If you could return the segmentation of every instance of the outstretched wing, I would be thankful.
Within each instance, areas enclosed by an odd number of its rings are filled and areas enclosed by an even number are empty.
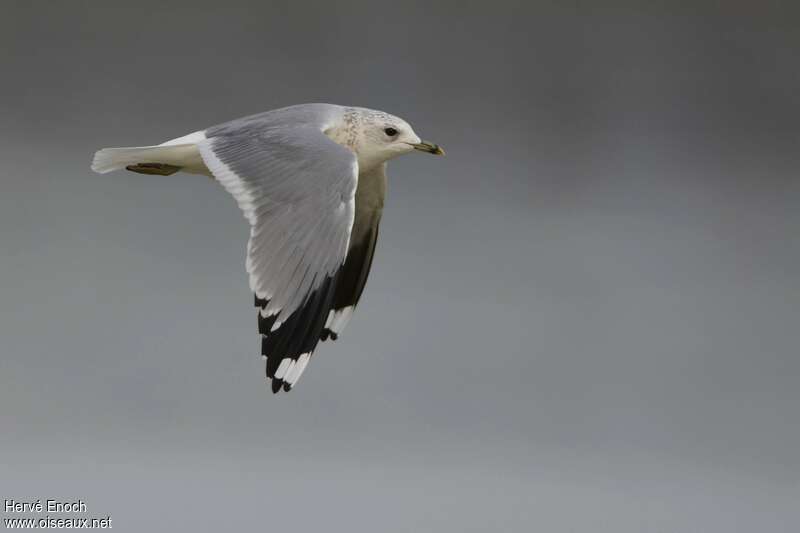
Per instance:
[[[205,164],[224,188],[234,196],[251,226],[246,265],[259,314],[259,330],[262,335],[262,353],[266,358],[266,376],[272,380],[272,391],[289,390],[295,384],[305,368],[321,335],[332,306],[340,271],[346,257],[355,213],[355,195],[358,178],[358,166],[354,153],[330,140],[318,127],[310,125],[274,128],[266,126],[253,127],[252,123],[237,127],[206,130],[207,139],[197,144]]]

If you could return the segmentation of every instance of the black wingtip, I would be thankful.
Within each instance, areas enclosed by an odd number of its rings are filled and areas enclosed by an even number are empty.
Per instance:
[[[277,394],[277,393],[282,391],[284,392],[288,392],[292,390],[292,386],[287,382],[281,379],[275,378],[271,378],[271,389],[273,394]]]
[[[329,339],[336,341],[338,338],[338,334],[327,328],[325,328],[322,333],[320,339],[321,341],[325,341]]]

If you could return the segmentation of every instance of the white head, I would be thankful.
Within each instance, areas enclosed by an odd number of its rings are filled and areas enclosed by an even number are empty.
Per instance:
[[[326,132],[336,142],[348,147],[356,153],[361,170],[372,168],[400,155],[417,150],[442,156],[444,152],[438,145],[421,140],[405,120],[384,112],[361,108],[348,107],[344,109],[344,113],[340,124]]]

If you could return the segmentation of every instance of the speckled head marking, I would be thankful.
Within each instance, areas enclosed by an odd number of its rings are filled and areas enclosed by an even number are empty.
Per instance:
[[[368,170],[393,158],[412,151],[417,147],[424,144],[414,132],[412,128],[405,120],[381,111],[355,107],[345,107],[339,121],[329,128],[325,132],[331,139],[355,152],[358,158],[359,168],[363,171]]]
[[[355,108],[349,107],[345,109],[343,118],[344,122],[344,144],[350,148],[355,149],[360,122],[360,117]]]

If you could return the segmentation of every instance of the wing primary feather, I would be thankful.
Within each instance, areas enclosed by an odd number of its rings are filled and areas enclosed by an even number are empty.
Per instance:
[[[334,296],[338,273],[331,277],[327,277],[319,287],[310,294],[301,307],[296,310],[277,330],[262,337],[262,354],[267,357],[266,370],[267,377],[273,380],[272,387],[274,392],[281,390],[280,382],[284,381],[282,390],[289,391],[294,383],[289,383],[284,379],[277,377],[276,373],[287,358],[295,361],[302,355],[307,353],[310,358],[318,342]]]

